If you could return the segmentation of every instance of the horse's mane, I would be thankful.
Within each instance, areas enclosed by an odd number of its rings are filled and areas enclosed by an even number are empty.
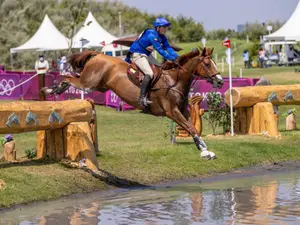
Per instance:
[[[73,69],[74,71],[79,73],[82,72],[83,69],[87,61],[93,57],[99,54],[100,54],[100,52],[92,51],[87,51],[83,52],[75,53],[68,57],[68,62]]]
[[[181,67],[182,66],[189,60],[199,55],[200,53],[199,49],[197,49],[187,53],[180,56],[179,55],[178,62]],[[165,62],[163,65],[163,69],[166,70],[174,68],[175,66],[173,62]]]
[[[194,50],[185,54],[180,56],[178,60],[178,61],[181,66],[187,61],[190,59],[195,57],[199,55],[200,53],[199,49],[195,49],[197,50]]]

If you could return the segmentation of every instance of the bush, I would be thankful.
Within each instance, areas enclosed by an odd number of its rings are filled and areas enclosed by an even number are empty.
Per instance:
[[[206,98],[207,103],[208,107],[208,111],[204,116],[204,118],[208,121],[212,128],[214,136],[215,134],[216,136],[216,130],[218,127],[222,127],[223,134],[229,131],[230,129],[230,116],[229,107],[224,103],[224,99],[222,95],[216,92],[211,92],[207,93]]]
[[[35,158],[37,153],[36,149],[32,148],[34,149],[25,149],[25,153],[28,159],[30,159]]]

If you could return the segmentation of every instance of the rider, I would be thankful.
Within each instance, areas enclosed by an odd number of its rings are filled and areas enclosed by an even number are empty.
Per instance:
[[[153,77],[153,73],[148,60],[148,56],[152,53],[147,48],[152,45],[156,51],[165,59],[172,61],[176,61],[178,55],[169,44],[165,34],[168,28],[171,24],[167,19],[160,17],[155,20],[153,24],[154,29],[148,29],[144,30],[137,40],[134,41],[130,47],[129,56],[132,60],[145,75],[141,85],[140,98],[140,104],[146,107],[153,102],[147,100],[147,92],[150,84]],[[126,61],[130,61],[127,56]]]

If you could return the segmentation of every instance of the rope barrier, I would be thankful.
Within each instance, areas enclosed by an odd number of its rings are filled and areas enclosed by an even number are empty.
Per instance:
[[[16,88],[24,84],[35,77],[39,75],[37,72],[36,74],[31,77],[23,82],[21,82],[21,83],[17,85],[2,92],[0,92],[0,95],[2,95],[6,93],[7,92],[12,91]]]

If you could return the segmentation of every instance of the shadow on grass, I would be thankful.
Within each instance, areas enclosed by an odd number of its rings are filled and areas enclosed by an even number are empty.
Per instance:
[[[23,160],[12,162],[7,162],[2,159],[0,161],[0,169],[10,168],[14,167],[27,166],[35,166],[48,165],[57,163],[58,162],[54,160],[44,159],[29,159]]]
[[[149,186],[142,184],[138,183],[138,182],[120,178],[102,169],[94,170],[92,170],[86,167],[80,167],[77,165],[69,161],[64,159],[60,163],[67,168],[78,169],[84,170],[85,171],[89,173],[96,178],[104,182],[108,185],[111,185],[120,188],[131,188],[129,189],[136,188],[142,188],[149,187]]]
[[[149,186],[133,181],[125,179],[120,178],[102,169],[98,169],[97,171],[93,171],[86,167],[81,167],[83,168],[78,167],[78,165],[73,163],[68,160],[63,160],[59,161],[48,159],[27,159],[25,160],[13,162],[8,162],[0,161],[0,169],[11,168],[16,167],[39,166],[55,164],[59,163],[69,169],[80,169],[85,171],[89,173],[96,178],[104,182],[108,185],[111,185],[120,188],[136,188],[149,187]]]

